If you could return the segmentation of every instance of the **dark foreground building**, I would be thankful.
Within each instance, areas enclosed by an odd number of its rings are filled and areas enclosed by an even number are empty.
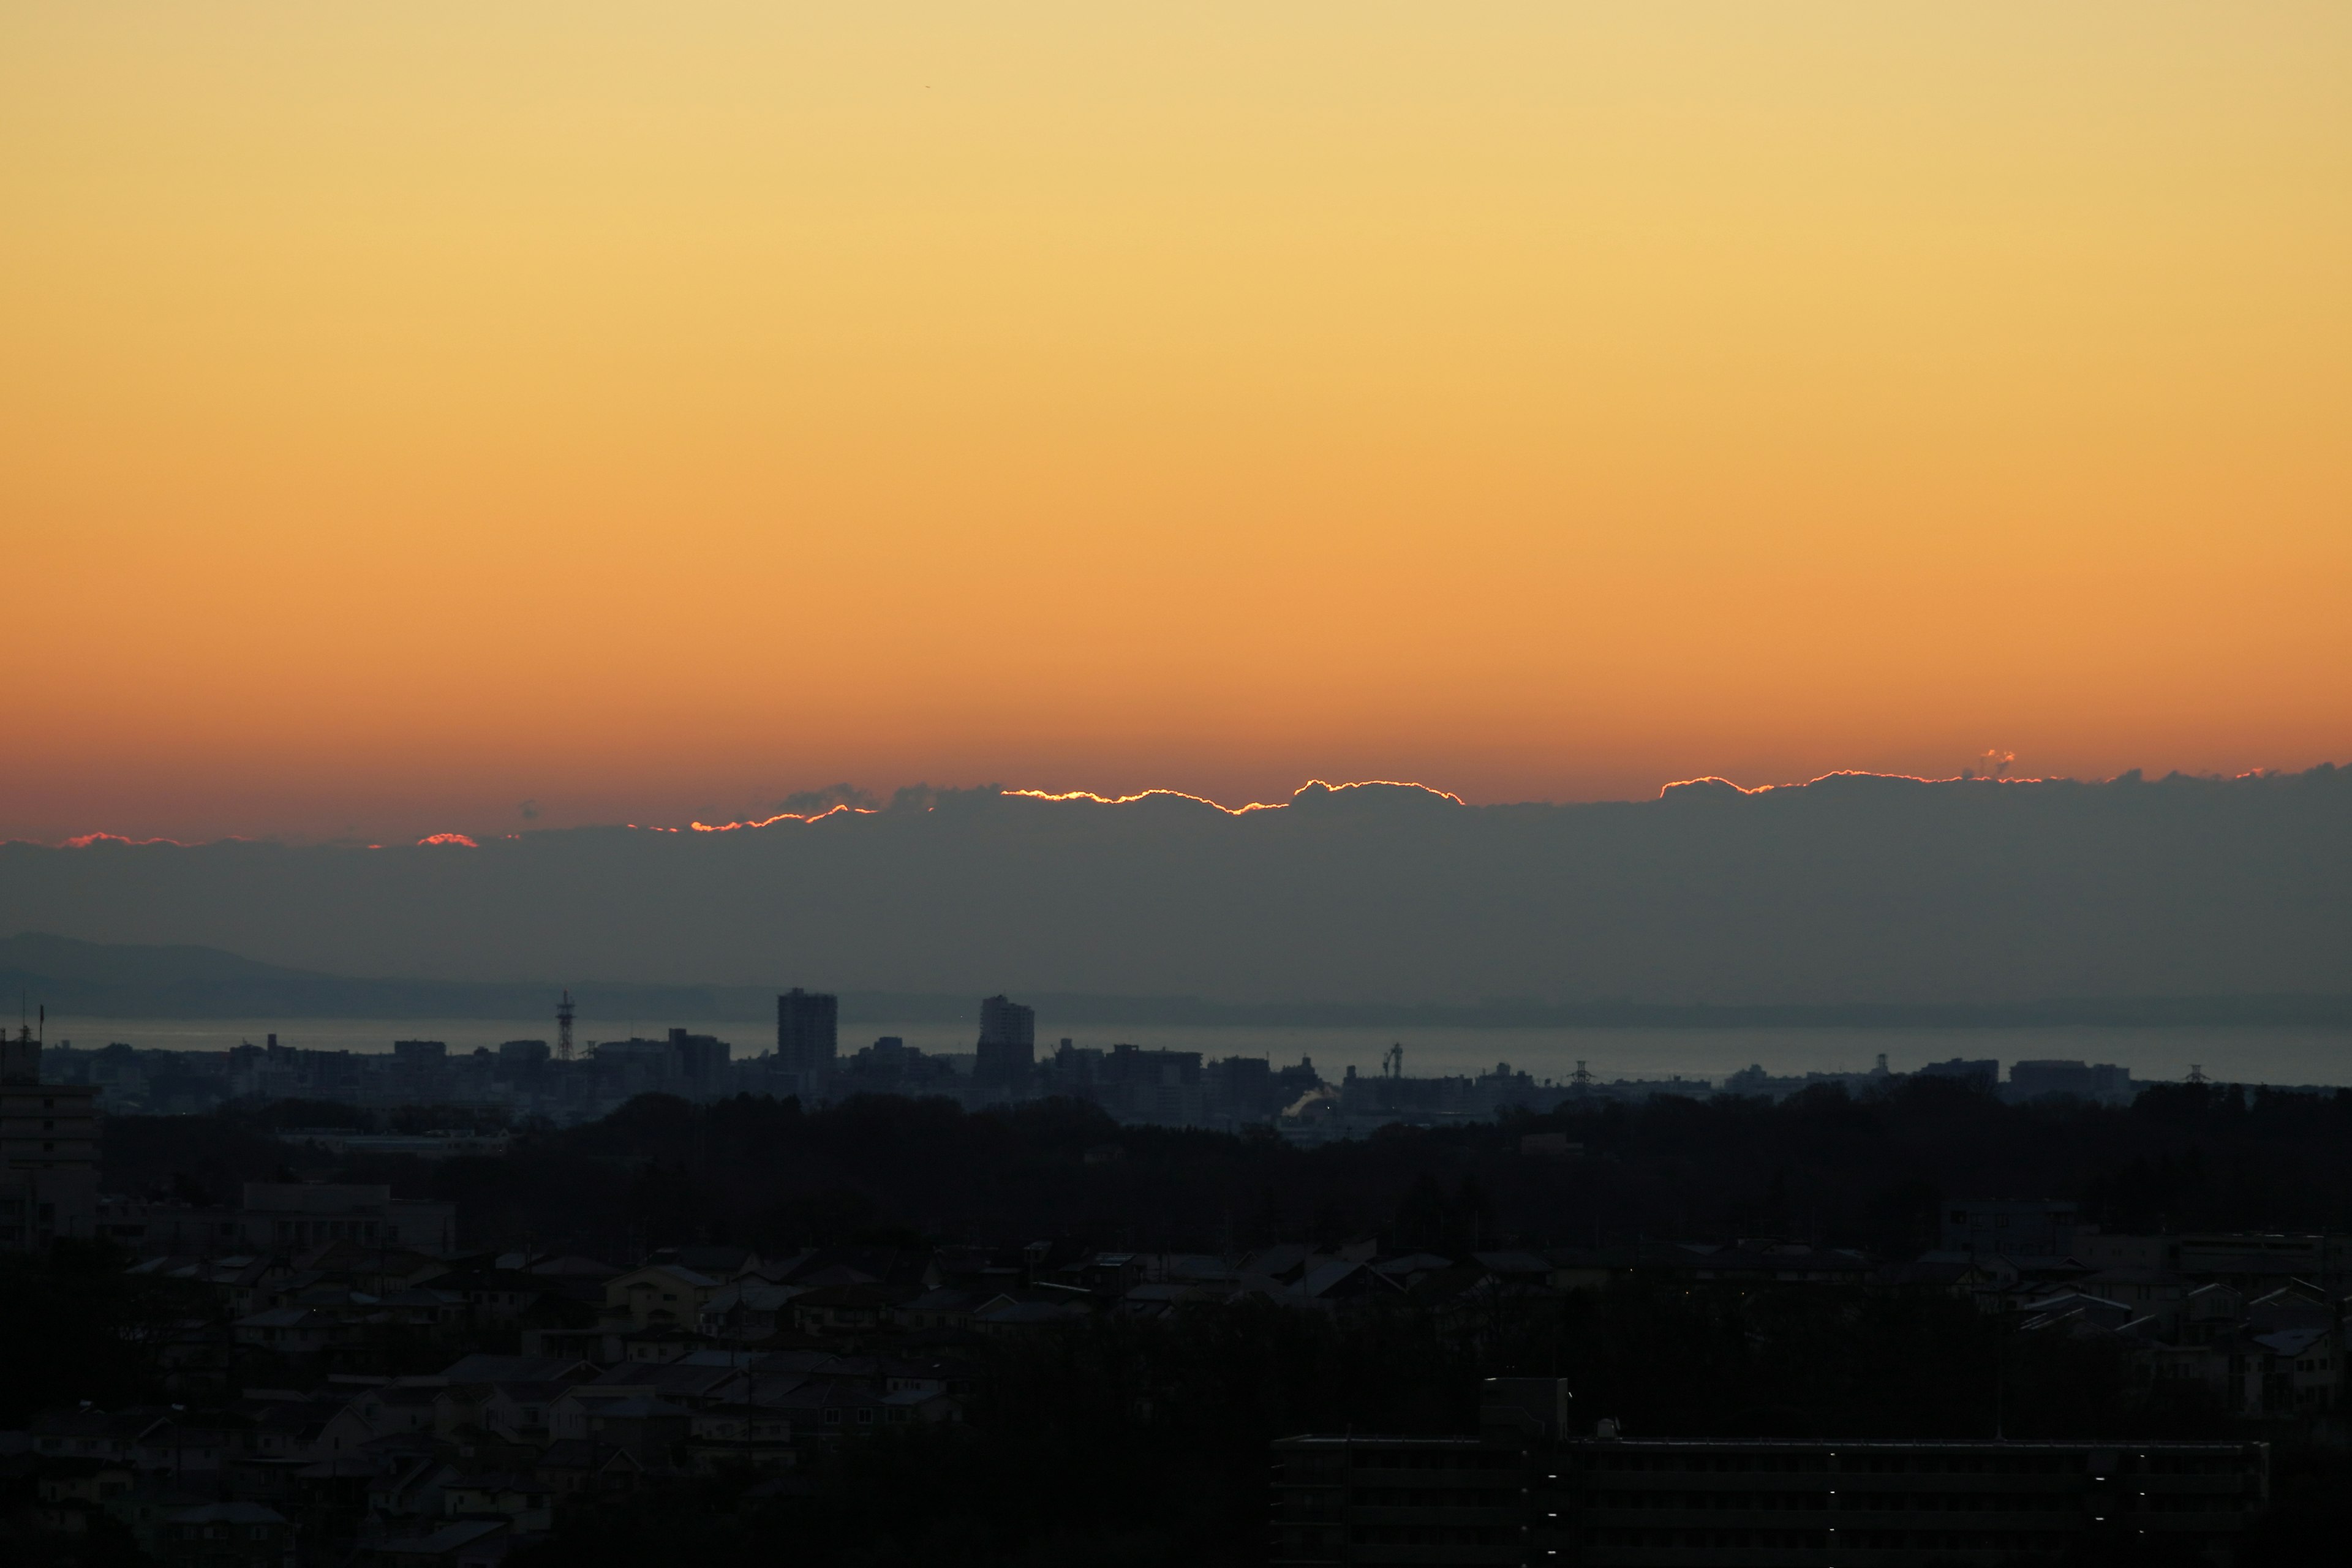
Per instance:
[[[2234,1562],[2236,1541],[2267,1500],[2267,1445],[2237,1443],[1678,1440],[1563,1436],[1565,1398],[1549,1380],[1496,1380],[1481,1437],[1297,1436],[1275,1443],[1272,1561],[1277,1564],[1574,1564],[1591,1568],[1853,1568],[2058,1562],[2095,1536],[2171,1541],[2218,1564]]]

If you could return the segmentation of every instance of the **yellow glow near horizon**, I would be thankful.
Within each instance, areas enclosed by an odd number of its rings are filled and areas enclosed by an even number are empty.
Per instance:
[[[1992,745],[2034,773],[2291,766],[2351,755],[2352,12],[2336,4],[1201,5],[517,4],[16,5],[0,29],[0,538],[17,617],[0,695],[41,763],[0,784],[0,833],[505,830],[528,795],[553,820],[757,820],[788,791],[848,778],[1284,799],[1303,777],[1411,777],[1478,799],[1647,795],[1671,777],[1800,778],[1846,766],[1948,774]]]

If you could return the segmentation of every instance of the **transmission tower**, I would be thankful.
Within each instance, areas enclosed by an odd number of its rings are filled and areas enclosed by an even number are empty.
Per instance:
[[[574,1005],[567,989],[562,994],[556,1014],[558,1028],[557,1058],[564,1062],[571,1062],[573,1055],[572,1029],[575,1013]]]

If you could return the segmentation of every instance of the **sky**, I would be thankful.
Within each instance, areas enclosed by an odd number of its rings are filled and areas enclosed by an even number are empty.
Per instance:
[[[2352,754],[2352,11],[2340,4],[19,4],[0,19],[0,581],[9,591],[0,835],[351,837],[751,816],[835,780],[1285,798],[1307,777],[1418,779],[1475,801],[1645,798],[1671,779],[1802,780],[1834,769],[2077,776],[2294,768]]]

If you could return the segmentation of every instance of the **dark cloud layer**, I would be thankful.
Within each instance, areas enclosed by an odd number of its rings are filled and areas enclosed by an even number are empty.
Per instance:
[[[997,990],[1458,1004],[1496,997],[1702,1004],[1998,1003],[2053,997],[2292,994],[2352,990],[2352,773],[2324,767],[2303,774],[2105,783],[1911,780],[1853,774],[1752,795],[1706,780],[1634,804],[1471,806],[1410,786],[1311,787],[1286,808],[1234,816],[1178,795],[1113,805],[1003,796],[990,791],[905,791],[884,811],[722,833],[589,829],[535,832],[472,848],[95,844],[85,848],[0,846],[0,931],[41,931],[104,942],[194,942],[338,973],[499,979],[557,976],[976,994]]]

